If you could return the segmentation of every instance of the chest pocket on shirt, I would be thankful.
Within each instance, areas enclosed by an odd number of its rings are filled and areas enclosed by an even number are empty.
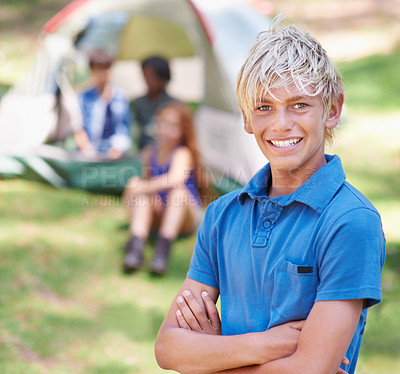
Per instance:
[[[305,319],[308,315],[314,303],[318,281],[317,271],[315,265],[298,265],[283,259],[276,268],[274,278],[274,286],[272,296],[272,309],[270,326],[279,324],[293,320]]]

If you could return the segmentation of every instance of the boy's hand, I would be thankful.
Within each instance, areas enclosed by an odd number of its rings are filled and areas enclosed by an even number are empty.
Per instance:
[[[183,292],[183,296],[179,296],[177,299],[178,308],[176,315],[177,320],[180,327],[201,333],[216,335],[221,335],[221,323],[218,311],[214,303],[209,294],[205,290],[201,294],[204,306],[197,301],[191,292],[187,290]]]

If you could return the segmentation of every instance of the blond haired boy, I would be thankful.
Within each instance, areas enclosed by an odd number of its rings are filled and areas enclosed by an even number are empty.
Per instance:
[[[260,34],[238,75],[237,94],[243,114],[245,131],[253,135],[269,163],[256,174],[243,189],[223,196],[209,206],[199,231],[189,272],[161,327],[155,346],[156,357],[161,367],[185,373],[305,373],[309,374],[354,373],[366,321],[367,308],[381,301],[381,275],[385,254],[385,240],[379,213],[365,197],[347,182],[339,157],[325,155],[325,141],[330,139],[340,119],[344,98],[342,78],[319,42],[295,26],[285,26],[276,21],[269,30]],[[221,319],[214,305],[219,297],[221,304]]]

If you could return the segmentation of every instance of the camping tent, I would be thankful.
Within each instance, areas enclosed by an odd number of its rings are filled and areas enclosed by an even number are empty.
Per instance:
[[[171,61],[172,79],[169,89],[171,94],[185,102],[194,103],[196,108],[195,121],[200,153],[214,183],[220,191],[229,190],[245,183],[265,161],[253,138],[243,131],[242,118],[235,96],[234,84],[237,73],[258,33],[268,26],[269,20],[239,0],[75,0],[51,19],[43,28],[41,48],[34,65],[24,80],[11,89],[0,101],[0,175],[18,175],[45,180],[56,186],[69,186],[89,189],[112,190],[121,190],[127,178],[139,171],[139,165],[130,159],[108,162],[101,160],[88,160],[55,146],[44,145],[47,139],[61,140],[73,129],[74,115],[78,110],[73,99],[75,90],[83,83],[87,69],[86,52],[92,48],[108,49],[117,56],[117,63],[113,68],[113,79],[127,91],[131,97],[141,94],[144,87],[139,62],[150,55],[163,55]],[[64,99],[64,117],[60,120],[60,96]]]

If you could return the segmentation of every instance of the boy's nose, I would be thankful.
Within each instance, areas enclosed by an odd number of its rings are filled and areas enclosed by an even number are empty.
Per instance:
[[[275,115],[273,119],[273,130],[281,132],[285,131],[290,130],[293,128],[293,123],[289,113],[288,112],[286,108],[280,108],[282,109],[278,109],[275,111]]]

